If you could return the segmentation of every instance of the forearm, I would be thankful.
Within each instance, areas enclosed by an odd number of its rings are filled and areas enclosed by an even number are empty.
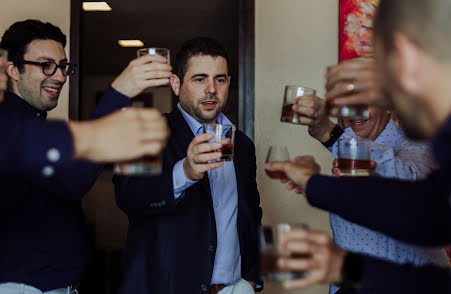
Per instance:
[[[443,294],[451,293],[451,273],[449,269],[430,266],[420,267],[416,267],[409,265],[404,265],[396,264],[370,257],[362,257],[364,269],[362,277],[360,293],[372,293],[374,292],[387,294],[410,293],[426,293]]]
[[[348,220],[383,233],[405,242],[428,246],[441,246],[451,243],[451,216],[448,199],[450,193],[449,180],[445,174],[436,173],[425,181],[412,183],[373,177],[349,178],[336,178],[321,176],[313,176],[307,184],[306,194],[310,204],[321,209],[334,213]]]

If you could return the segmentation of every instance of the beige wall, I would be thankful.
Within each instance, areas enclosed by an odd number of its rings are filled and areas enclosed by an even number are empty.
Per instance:
[[[69,37],[70,31],[70,0],[1,0],[0,11],[0,34],[3,35],[4,31],[12,24],[15,22],[31,18],[53,23],[54,25],[59,26],[68,39],[67,41],[66,52],[67,56],[69,56],[69,47],[70,41]],[[57,107],[49,113],[49,117],[67,119],[68,115],[68,96],[69,83],[67,82],[62,91],[59,102]]]
[[[255,109],[255,141],[257,152],[258,173],[257,177],[264,214],[262,222],[272,224],[282,222],[288,222],[295,223],[300,222],[307,223],[312,229],[329,230],[328,218],[326,213],[310,207],[306,202],[303,197],[286,191],[283,185],[278,182],[271,180],[265,175],[263,166],[267,150],[270,144],[282,144],[287,146],[291,156],[310,154],[315,156],[321,165],[323,173],[330,173],[332,157],[324,147],[310,138],[306,127],[293,125],[280,122],[280,116],[284,86],[288,84],[295,84],[316,88],[320,96],[324,94],[324,76],[326,67],[337,62],[338,50],[338,0],[256,0],[256,29],[255,33],[256,47],[255,72],[256,76]],[[328,286],[320,286],[304,291],[290,293],[327,293]],[[264,293],[284,293],[268,284]]]

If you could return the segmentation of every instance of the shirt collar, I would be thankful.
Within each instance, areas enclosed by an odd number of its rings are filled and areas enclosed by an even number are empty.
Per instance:
[[[192,132],[195,136],[202,133],[202,128],[203,124],[198,121],[190,115],[181,107],[180,103],[178,103],[177,106],[185,120],[188,124]],[[218,124],[232,124],[230,120],[221,112],[217,117],[216,120]]]
[[[4,107],[13,108],[15,112],[16,111],[20,111],[21,113],[31,117],[33,117],[41,119],[46,119],[47,115],[47,111],[41,111],[35,108],[25,100],[14,93],[9,91],[8,91],[6,92],[5,93],[4,100],[3,105],[4,103]]]

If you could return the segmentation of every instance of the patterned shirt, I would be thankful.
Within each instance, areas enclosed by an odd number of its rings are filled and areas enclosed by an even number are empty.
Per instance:
[[[403,243],[385,235],[348,221],[337,215],[330,213],[330,222],[336,244],[345,249],[354,252],[361,253],[398,263],[402,264],[407,263],[415,265],[435,264],[441,266],[447,266],[447,258],[443,248],[427,248]],[[371,159],[377,162],[376,171],[377,175],[388,178],[395,178],[409,180],[423,179],[431,172],[435,165],[430,144],[414,142],[407,139],[403,133],[391,119],[383,131],[371,145]],[[347,128],[340,138],[347,138],[358,137],[351,128]],[[338,144],[336,143],[329,149],[336,159],[338,151]],[[334,293],[340,288],[331,284],[330,293]],[[366,192],[362,191],[363,198]],[[398,221],[409,221],[399,219]]]

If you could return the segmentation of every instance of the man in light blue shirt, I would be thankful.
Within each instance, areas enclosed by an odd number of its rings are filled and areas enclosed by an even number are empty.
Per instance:
[[[261,222],[262,215],[256,183],[255,149],[251,140],[240,131],[236,131],[233,161],[214,162],[221,157],[221,144],[209,142],[214,136],[209,132],[203,134],[203,125],[212,123],[231,124],[230,120],[222,113],[227,101],[230,81],[226,51],[217,41],[207,38],[196,38],[183,44],[176,56],[174,72],[171,78],[171,85],[175,95],[179,97],[179,104],[167,117],[171,134],[163,159],[163,172],[161,176],[144,178],[134,177],[115,177],[116,196],[119,207],[128,215],[130,222],[126,251],[126,275],[121,289],[121,293],[171,293],[246,294],[261,289],[259,270],[259,256],[257,244],[257,229]]]

